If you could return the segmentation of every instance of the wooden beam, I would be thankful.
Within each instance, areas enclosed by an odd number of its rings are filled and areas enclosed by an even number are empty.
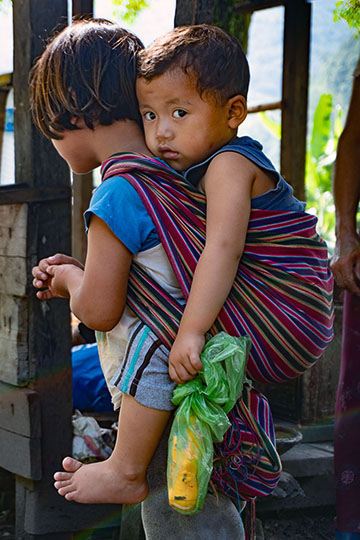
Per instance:
[[[87,173],[89,174],[79,175],[73,174],[73,195],[72,218],[72,255],[77,259],[83,263],[85,262],[87,247],[87,239],[85,231],[83,215],[89,205],[93,190],[93,173]]]
[[[212,24],[214,17],[214,8],[215,0],[203,0],[199,2],[198,0],[177,0],[176,4],[174,26],[188,25],[205,23]]]
[[[67,0],[17,0],[13,3],[14,21],[14,95],[15,107],[14,120],[15,142],[15,179],[17,184],[25,184],[39,194],[45,189],[65,189],[64,197],[40,198],[27,203],[26,253],[27,283],[26,295],[23,299],[26,304],[26,311],[28,387],[37,392],[41,410],[41,425],[42,429],[39,447],[34,453],[37,438],[26,438],[31,458],[30,468],[33,479],[38,465],[37,458],[41,461],[41,480],[28,484],[25,488],[18,475],[16,486],[18,500],[22,502],[22,513],[18,507],[16,515],[17,538],[27,539],[31,537],[25,519],[42,521],[40,517],[55,491],[53,487],[53,473],[60,468],[63,457],[72,452],[72,428],[71,337],[68,301],[57,299],[47,302],[38,301],[31,283],[31,268],[42,258],[58,252],[71,253],[71,199],[69,166],[57,153],[51,142],[45,139],[32,124],[30,113],[28,91],[28,73],[35,59],[40,55],[49,36],[67,24]],[[46,535],[47,539],[65,540],[70,536],[62,533],[62,515],[58,514],[52,525],[51,533]],[[8,451],[8,462],[6,466],[9,470],[14,470],[22,456]],[[42,498],[35,510],[30,501],[31,495],[42,493]]]
[[[39,187],[32,187],[25,183],[16,183],[16,184],[0,186],[0,205],[11,205],[21,203],[41,202],[61,200],[68,200],[71,196],[71,190],[69,186],[57,187],[49,187],[45,186]],[[66,176],[70,176],[68,170]]]
[[[40,186],[68,185],[67,164],[57,157],[57,153],[51,142],[43,137],[33,124],[30,113],[28,82],[29,71],[35,59],[41,54],[47,38],[55,32],[55,27],[58,31],[67,24],[67,6],[65,0],[38,0],[34,2],[27,0],[16,0],[13,5],[14,37],[14,74],[13,78],[14,94],[14,125],[16,182],[23,182],[32,187]]]
[[[79,175],[73,174],[73,194],[72,217],[72,256],[84,263],[85,261],[87,249],[87,240],[84,227],[83,212],[87,209],[93,190],[93,175],[91,172],[85,175]],[[94,15],[93,0],[72,0],[72,17],[82,16],[91,17]]]
[[[235,4],[234,10],[240,13],[251,13],[255,11],[272,8],[282,6],[286,4],[288,0],[250,0]]]
[[[281,160],[281,173],[293,187],[296,195],[300,200],[305,200],[305,172],[306,150],[307,118],[309,62],[311,16],[311,5],[305,0],[293,0],[285,5],[284,41],[283,64],[282,99],[283,106],[282,115]]]
[[[84,16],[88,16],[92,17],[94,12],[93,9],[93,0],[72,0],[72,16],[75,17],[80,15]]]
[[[281,110],[282,106],[282,103],[283,102],[279,101],[277,102],[265,104],[260,104],[256,106],[250,107],[248,109],[248,113],[251,114],[271,110]]]
[[[6,104],[7,97],[10,89],[10,87],[4,87],[0,85],[0,157],[2,154],[3,137],[5,126]]]

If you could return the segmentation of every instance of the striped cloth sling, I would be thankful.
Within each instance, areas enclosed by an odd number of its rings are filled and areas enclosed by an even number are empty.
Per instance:
[[[252,210],[243,253],[233,287],[210,332],[215,334],[222,330],[231,335],[250,335],[252,342],[246,373],[251,379],[261,382],[282,382],[296,377],[312,366],[321,355],[333,337],[333,308],[332,299],[333,279],[328,267],[327,248],[316,232],[317,218],[304,212]],[[136,154],[116,154],[102,164],[102,180],[121,175],[135,188],[151,217],[186,300],[188,297],[195,268],[205,244],[206,224],[206,197],[161,161]],[[176,335],[183,309],[180,303],[172,298],[137,265],[133,264],[130,272],[127,303],[144,323],[148,325],[169,349]]]

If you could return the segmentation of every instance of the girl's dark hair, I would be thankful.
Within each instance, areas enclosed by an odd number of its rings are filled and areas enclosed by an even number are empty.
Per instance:
[[[129,119],[141,123],[135,89],[136,75],[136,54],[143,48],[143,44],[136,36],[115,24],[103,19],[76,20],[52,39],[34,65],[30,73],[30,98],[33,120],[46,137],[61,140],[61,134],[65,129],[70,130],[78,129],[71,120],[81,116],[88,128],[93,129],[95,123],[110,125],[114,120]]]
[[[140,52],[138,56],[138,77],[150,80],[170,69],[179,68],[189,75],[195,76],[198,94],[211,93],[220,102],[224,102],[235,95],[240,94],[246,98],[249,84],[249,68],[246,56],[238,40],[220,28],[205,24],[177,27],[172,31],[154,41],[148,48]]]

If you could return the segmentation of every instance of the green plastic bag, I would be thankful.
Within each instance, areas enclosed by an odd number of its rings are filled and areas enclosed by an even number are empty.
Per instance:
[[[201,509],[206,495],[213,466],[213,443],[221,441],[230,424],[226,414],[233,408],[242,391],[247,359],[251,341],[249,336],[234,337],[222,332],[209,339],[200,355],[203,369],[190,381],[175,388],[172,401],[177,408],[169,438],[167,477],[169,505],[181,513],[192,514]]]

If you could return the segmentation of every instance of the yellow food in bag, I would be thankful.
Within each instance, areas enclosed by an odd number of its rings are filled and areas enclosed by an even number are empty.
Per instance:
[[[191,429],[188,430],[188,438],[185,442],[179,438],[177,434],[173,435],[171,452],[173,473],[173,484],[169,489],[168,495],[169,499],[169,503],[173,508],[184,511],[191,511],[195,509],[198,497],[198,482],[197,477],[199,453],[199,446]]]

